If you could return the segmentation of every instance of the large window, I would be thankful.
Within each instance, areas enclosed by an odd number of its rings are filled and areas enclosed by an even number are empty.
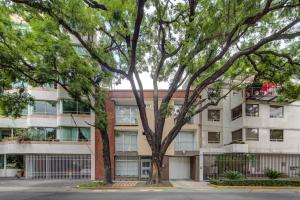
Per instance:
[[[232,134],[232,142],[243,141],[243,136],[242,129],[238,129],[240,130],[233,131]]]
[[[28,136],[30,140],[37,141],[43,141],[56,139],[56,128],[37,127],[33,127],[28,130]]]
[[[138,112],[137,106],[127,105],[119,105],[117,106],[116,107],[116,123],[119,124],[137,124],[137,120]]]
[[[246,116],[258,117],[259,115],[259,104],[246,104]]]
[[[4,169],[4,155],[2,154],[0,154],[0,169]]]
[[[259,139],[259,129],[257,128],[246,128],[246,140],[249,141],[258,141]]]
[[[242,116],[242,105],[240,105],[232,109],[231,114],[232,120],[234,120]]]
[[[136,177],[138,176],[139,172],[139,163],[137,158],[135,157],[117,157],[116,160],[116,176]]]
[[[117,132],[116,140],[115,143],[115,147],[116,151],[137,151],[137,133],[135,132]]]
[[[271,105],[270,108],[270,117],[273,118],[283,118],[284,116],[284,108],[283,106],[279,106]]]
[[[56,115],[57,113],[57,106],[56,108],[57,102],[55,101],[35,101],[34,105],[33,106],[33,114],[39,114]]]
[[[2,128],[4,129],[2,129],[1,127],[0,132],[0,140],[7,138],[10,138],[11,136],[11,129]]]
[[[208,143],[220,143],[220,132],[208,132]]]
[[[220,121],[220,110],[214,110],[216,109],[212,110],[208,110],[208,121]]]
[[[175,140],[175,150],[178,151],[193,151],[194,149],[194,133],[192,132],[179,132]]]
[[[90,128],[84,127],[76,128],[78,127],[61,127],[60,130],[59,136],[59,140],[64,141],[73,141],[86,140],[90,140],[91,132],[90,133]]]
[[[71,100],[62,100],[62,105],[63,109],[62,109],[64,114],[90,114],[90,110],[88,106],[78,102]]]
[[[284,133],[282,129],[271,129],[270,132],[270,141],[274,141],[281,142],[284,140]]]

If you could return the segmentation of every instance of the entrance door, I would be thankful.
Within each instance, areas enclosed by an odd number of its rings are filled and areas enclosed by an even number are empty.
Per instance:
[[[141,178],[148,178],[151,170],[151,159],[141,159]]]
[[[189,179],[191,178],[190,169],[190,157],[170,157],[169,160],[169,178],[175,180],[180,180]]]

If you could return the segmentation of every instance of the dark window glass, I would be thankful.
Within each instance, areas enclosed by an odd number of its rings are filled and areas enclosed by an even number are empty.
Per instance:
[[[220,133],[218,132],[208,132],[208,143],[220,143]]]
[[[243,135],[242,137],[243,133],[242,135],[242,129],[238,129],[240,130],[233,131],[232,134],[232,142],[239,141],[243,141]]]
[[[284,139],[283,133],[284,134],[282,129],[271,129],[270,132],[270,141],[275,141],[282,142]]]
[[[33,108],[33,114],[41,114],[56,115],[57,113],[57,106],[56,108],[57,102],[55,101],[35,101]]]
[[[246,116],[250,116],[257,117],[259,116],[259,105],[257,104],[246,104]]]
[[[257,141],[259,140],[259,129],[257,128],[246,128],[246,140],[250,140]]]
[[[75,101],[71,100],[63,100],[63,113],[68,114],[90,114],[90,111],[89,107],[85,105]]]
[[[240,105],[232,109],[231,113],[232,117],[232,120],[234,120],[242,116],[242,105]]]
[[[220,121],[220,110],[208,110],[208,121]]]
[[[11,129],[0,129],[0,140],[7,138],[10,138],[11,136]]]

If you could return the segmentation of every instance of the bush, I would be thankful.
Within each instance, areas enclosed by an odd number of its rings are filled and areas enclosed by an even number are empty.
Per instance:
[[[300,179],[246,179],[232,180],[228,179],[220,180],[212,179],[208,181],[211,183],[211,184],[225,186],[300,186]]]
[[[283,174],[275,170],[273,170],[268,168],[266,169],[265,170],[264,175],[271,179],[275,179],[279,178],[283,176]]]
[[[242,173],[241,173],[238,171],[233,171],[229,170],[231,171],[227,171],[224,173],[224,177],[228,179],[235,180],[239,179],[243,176]]]

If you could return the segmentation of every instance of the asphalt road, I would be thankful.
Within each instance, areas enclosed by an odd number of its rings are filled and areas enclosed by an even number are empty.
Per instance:
[[[38,192],[22,191],[8,192],[0,191],[0,200],[286,200],[300,200],[300,191],[280,192],[226,192],[161,192],[88,192]]]

